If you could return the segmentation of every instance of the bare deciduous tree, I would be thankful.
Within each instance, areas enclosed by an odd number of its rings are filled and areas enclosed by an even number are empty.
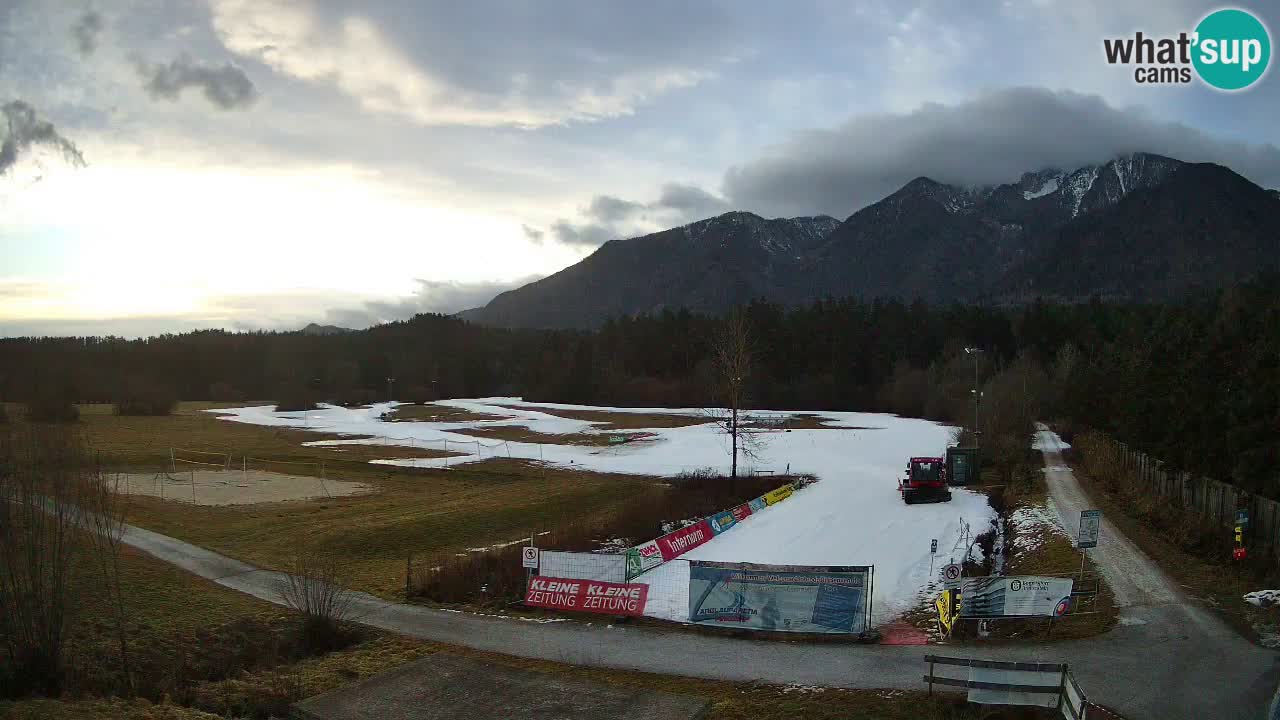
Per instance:
[[[704,411],[730,439],[731,467],[731,479],[738,478],[738,455],[751,459],[757,458],[763,442],[755,429],[743,424],[748,399],[746,390],[753,370],[753,346],[749,323],[744,313],[739,309],[730,313],[712,343],[712,356],[716,396],[724,403],[724,408],[712,408]]]

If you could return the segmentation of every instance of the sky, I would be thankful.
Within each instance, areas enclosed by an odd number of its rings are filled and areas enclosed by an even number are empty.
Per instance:
[[[1071,3],[830,0],[814,2],[557,0],[446,2],[415,0],[139,0],[93,1],[0,0],[0,336],[112,334],[133,337],[201,328],[294,329],[311,322],[363,327],[426,312],[456,312],[578,261],[609,239],[643,234],[735,209],[770,217],[827,214],[843,219],[918,176],[972,185],[1015,181],[1024,172],[1052,167],[1071,169],[1137,150],[1226,165],[1264,187],[1280,187],[1280,85],[1273,71],[1245,92],[1223,93],[1201,84],[1142,85],[1130,69],[1105,63],[1103,38],[1186,32],[1219,3],[1082,0]],[[1271,27],[1280,27],[1280,7],[1241,2]]]

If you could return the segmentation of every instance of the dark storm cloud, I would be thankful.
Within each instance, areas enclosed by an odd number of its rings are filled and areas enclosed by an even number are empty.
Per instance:
[[[923,175],[945,183],[979,185],[1014,181],[1024,172],[1046,168],[1068,169],[1105,161],[1117,155],[1142,150],[1193,162],[1220,163],[1269,188],[1280,182],[1280,150],[1270,144],[1254,145],[1218,139],[1182,124],[1160,121],[1143,111],[1113,108],[1098,96],[1031,88],[1016,88],[983,94],[970,101],[948,106],[929,103],[910,113],[861,115],[834,129],[803,131],[762,157],[730,169],[725,176],[725,193],[734,207],[772,215],[831,214],[841,218],[888,195],[912,179]]]
[[[588,205],[580,210],[581,221],[562,218],[553,223],[549,229],[551,236],[562,244],[581,247],[595,248],[613,238],[628,237],[651,232],[654,227],[664,228],[684,224],[726,211],[730,207],[724,200],[696,186],[678,183],[667,183],[662,186],[658,200],[647,203],[628,200],[608,195],[595,195]]]
[[[34,146],[45,146],[59,151],[68,163],[77,166],[84,166],[85,162],[82,153],[71,141],[60,135],[52,124],[40,118],[32,106],[22,100],[15,100],[0,106],[0,113],[5,117],[7,132],[0,146],[0,174],[4,173],[17,162],[19,156]]]
[[[104,23],[101,15],[95,11],[87,11],[72,25],[71,32],[81,56],[89,56],[96,50],[99,36],[104,27]]]
[[[145,89],[153,99],[176,100],[187,88],[196,88],[202,91],[206,99],[221,109],[229,110],[247,107],[257,99],[257,89],[241,68],[229,63],[218,66],[199,62],[185,56],[165,64],[151,64],[140,60],[136,61],[136,70],[144,82]]]
[[[466,283],[417,279],[418,288],[413,295],[397,301],[372,301],[364,303],[361,308],[341,308],[325,311],[325,322],[348,328],[364,328],[381,323],[407,319],[418,313],[439,313],[450,314],[484,305],[498,294],[541,278],[536,275],[505,282],[486,282]]]

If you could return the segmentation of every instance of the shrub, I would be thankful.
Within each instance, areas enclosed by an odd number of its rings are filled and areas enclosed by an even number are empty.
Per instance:
[[[213,383],[209,386],[208,394],[210,400],[238,402],[244,400],[244,393],[229,383],[220,381]]]
[[[302,384],[289,384],[280,390],[276,407],[276,411],[302,411],[316,409],[315,394]]]
[[[423,385],[411,385],[404,392],[402,398],[404,402],[421,405],[434,401],[436,399],[431,387]]]
[[[347,625],[352,616],[354,596],[350,589],[350,575],[335,555],[311,551],[302,551],[296,555],[286,576],[282,579],[279,592],[286,605],[302,615],[301,629],[303,645],[312,653],[321,653],[343,648],[354,640],[354,631]]]
[[[74,422],[79,419],[79,411],[69,390],[63,389],[38,391],[25,403],[25,417],[29,422],[42,423],[65,423]]]
[[[162,384],[143,377],[133,377],[125,382],[115,401],[114,414],[121,416],[163,416],[170,415],[177,403],[177,398],[172,389]]]

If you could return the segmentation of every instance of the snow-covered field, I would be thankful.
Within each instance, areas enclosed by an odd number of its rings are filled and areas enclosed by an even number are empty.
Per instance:
[[[765,432],[758,460],[739,463],[747,470],[814,474],[821,481],[768,508],[686,555],[688,559],[782,564],[875,566],[874,622],[884,622],[911,608],[929,580],[930,540],[939,541],[933,571],[964,555],[967,545],[956,548],[964,521],[975,535],[988,529],[994,514],[984,495],[956,488],[951,503],[906,506],[895,489],[909,456],[943,455],[952,428],[928,421],[881,414],[822,412],[832,429]],[[513,397],[442,401],[438,404],[508,417],[501,419],[452,422],[385,422],[379,419],[394,403],[351,409],[327,406],[315,411],[276,413],[270,406],[212,410],[228,421],[374,437],[355,440],[321,441],[445,449],[465,455],[446,458],[380,460],[388,464],[438,468],[500,456],[542,461],[553,465],[604,472],[668,476],[699,468],[729,469],[728,440],[711,424],[645,429],[654,439],[603,447],[480,440],[453,430],[511,425],[549,434],[596,432],[595,423],[559,417],[544,411],[558,409],[597,410],[622,413],[701,415],[700,409],[624,408],[528,403]],[[687,564],[676,561],[652,571],[641,580],[651,582],[650,614],[680,620],[687,614]],[[753,418],[786,417],[794,413],[778,411],[752,411]]]

